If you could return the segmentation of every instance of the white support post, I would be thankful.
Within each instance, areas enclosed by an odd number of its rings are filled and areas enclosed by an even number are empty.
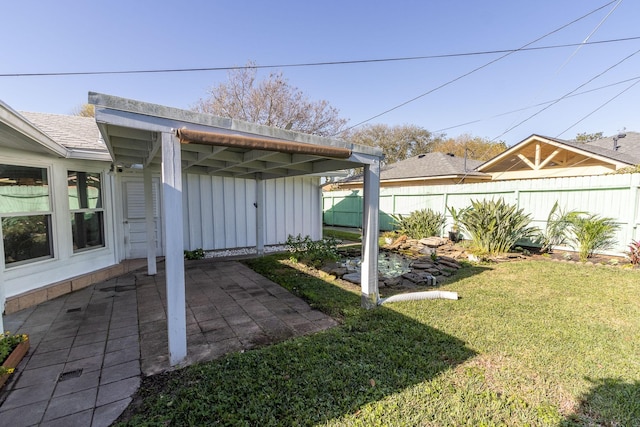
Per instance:
[[[6,300],[5,287],[3,276],[3,266],[0,262],[0,333],[3,333],[5,330],[3,321],[5,304]]]
[[[264,255],[264,236],[265,212],[264,208],[265,198],[264,191],[265,193],[265,181],[260,177],[256,179],[256,251],[258,256]]]
[[[184,244],[183,235],[183,217],[181,159],[180,143],[173,134],[164,132],[162,136],[162,204],[164,223],[166,283],[167,307],[167,317],[169,356],[171,366],[174,366],[185,360],[187,354],[184,261],[183,248]]]
[[[152,173],[148,166],[143,169],[144,186],[145,208],[146,231],[147,243],[147,274],[151,276],[157,274],[156,255],[156,239],[154,214],[153,193]]]
[[[371,164],[365,164],[364,169],[364,185],[363,218],[362,262],[361,277],[362,306],[369,309],[376,307],[379,299],[378,282],[378,251],[379,215],[380,167],[379,160],[375,159]]]

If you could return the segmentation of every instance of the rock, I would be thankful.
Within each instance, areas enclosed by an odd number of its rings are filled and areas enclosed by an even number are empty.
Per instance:
[[[430,269],[434,267],[434,264],[430,263],[419,262],[415,262],[410,265],[410,267],[416,269],[420,269],[425,270]]]
[[[418,251],[416,252],[418,252],[425,255],[430,255],[434,253],[436,253],[436,249],[428,246],[424,246],[423,248]]]
[[[361,284],[361,275],[358,271],[357,273],[349,273],[342,276],[342,279],[356,284]]]
[[[396,249],[400,247],[407,239],[407,236],[405,235],[401,235],[403,236],[398,237],[393,243],[387,246],[389,250],[390,249]]]
[[[456,269],[456,270],[461,268],[461,265],[457,262],[455,260],[451,261],[444,259],[440,258],[438,261],[439,264],[450,268]]]
[[[395,287],[399,286],[402,282],[403,280],[402,276],[395,276],[397,277],[386,278],[385,281],[384,281],[387,286],[391,287]]]
[[[402,282],[402,286],[406,288],[410,288],[413,289],[417,287],[417,285],[413,282],[411,280],[405,279]]]
[[[419,240],[420,243],[426,246],[432,247],[435,248],[442,246],[448,242],[448,240],[447,239],[435,236],[431,236],[433,237],[424,238]]]

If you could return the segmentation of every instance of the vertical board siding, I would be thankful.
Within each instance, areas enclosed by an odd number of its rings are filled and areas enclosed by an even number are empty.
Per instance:
[[[452,222],[451,216],[447,209],[451,207],[458,209],[469,206],[472,200],[494,199],[503,198],[508,204],[515,204],[533,217],[531,224],[544,229],[551,208],[557,201],[563,210],[574,210],[592,213],[605,217],[615,218],[620,227],[617,237],[618,244],[613,251],[626,251],[628,242],[640,239],[640,174],[625,174],[508,181],[469,184],[399,187],[394,188],[386,187],[380,189],[380,230],[390,230],[394,225],[387,219],[394,215],[399,214],[406,215],[416,210],[429,208],[444,213],[447,219],[447,228]],[[362,190],[339,190],[323,192],[323,219],[325,224],[338,226],[355,227],[362,227]]]
[[[185,249],[191,250],[201,248],[209,250],[256,246],[256,182],[252,180],[187,174],[183,181],[183,203],[185,239]],[[288,235],[308,235],[315,239],[322,238],[321,201],[321,193],[318,177],[294,177],[265,181],[265,244],[270,245],[285,242]]]

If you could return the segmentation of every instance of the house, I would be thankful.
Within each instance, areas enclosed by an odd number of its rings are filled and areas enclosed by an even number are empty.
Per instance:
[[[583,143],[536,135],[532,135],[484,163],[464,159],[440,153],[432,153],[414,157],[384,167],[381,173],[380,212],[380,226],[384,231],[395,228],[394,214],[407,215],[414,211],[428,208],[442,213],[451,221],[447,207],[463,208],[469,205],[471,200],[502,197],[533,214],[534,224],[543,227],[550,210],[556,201],[565,208],[582,210],[617,219],[624,232],[619,233],[617,250],[625,248],[628,241],[638,238],[637,232],[640,228],[635,207],[640,199],[640,191],[635,183],[639,177],[617,177],[603,176],[619,171],[626,171],[640,164],[640,133],[628,132],[616,136]],[[323,219],[327,225],[360,227],[362,201],[362,177],[357,175],[325,185],[323,195]]]
[[[424,185],[456,184],[464,182],[480,182],[492,179],[491,175],[475,170],[483,162],[475,160],[457,157],[450,153],[432,152],[433,153],[420,154],[404,160],[384,166],[381,170],[380,181],[380,187],[418,186]],[[357,174],[325,185],[325,190],[334,189],[353,189],[361,187],[363,179],[361,174]]]
[[[304,234],[316,239],[322,236],[320,176],[328,171],[364,167],[368,203],[363,213],[366,230],[377,230],[380,150],[326,138],[91,92],[88,99],[95,107],[96,119],[18,112],[0,102],[0,233],[4,241],[0,249],[0,307],[10,313],[117,275],[138,264],[130,260],[141,258],[149,274],[156,274],[156,256],[164,255],[167,280],[170,359],[174,365],[186,356],[183,250],[255,247],[260,254],[265,245],[285,242],[287,235]],[[362,304],[370,306],[377,302],[377,240],[372,233],[365,233]]]
[[[619,136],[604,138],[586,143],[582,143],[537,135],[532,135],[476,168],[478,172],[490,174],[493,180],[503,180],[579,176],[600,175],[614,172],[621,169],[640,164],[640,133],[630,132],[623,137]]]

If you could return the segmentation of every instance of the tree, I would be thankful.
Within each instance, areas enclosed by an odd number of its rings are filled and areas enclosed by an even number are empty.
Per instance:
[[[339,111],[333,107],[325,100],[311,101],[297,88],[289,84],[281,72],[272,72],[265,80],[257,81],[257,69],[251,61],[246,68],[229,71],[228,81],[217,85],[208,90],[208,96],[199,100],[194,107],[195,111],[281,128],[294,130],[306,133],[324,136],[331,136],[341,133],[348,120],[339,117]]]
[[[72,111],[72,115],[76,116],[87,117],[95,117],[95,110],[94,105],[90,104],[82,104],[82,105],[75,107]]]
[[[603,137],[603,132],[590,133],[591,134],[589,134],[585,132],[581,133],[578,133],[573,141],[585,143],[593,141],[599,139]]]
[[[437,152],[451,153],[459,157],[464,157],[466,152],[469,159],[486,161],[498,155],[507,149],[505,141],[492,141],[486,138],[478,137],[474,137],[469,134],[464,134],[453,138],[437,141],[434,145],[432,151]]]
[[[435,135],[425,129],[415,125],[401,125],[392,127],[382,124],[376,124],[374,125],[366,125],[352,132],[347,138],[350,141],[357,144],[377,147],[381,148],[385,157],[384,162],[386,164],[394,163],[419,154],[431,152],[433,146],[443,137],[440,135]]]

